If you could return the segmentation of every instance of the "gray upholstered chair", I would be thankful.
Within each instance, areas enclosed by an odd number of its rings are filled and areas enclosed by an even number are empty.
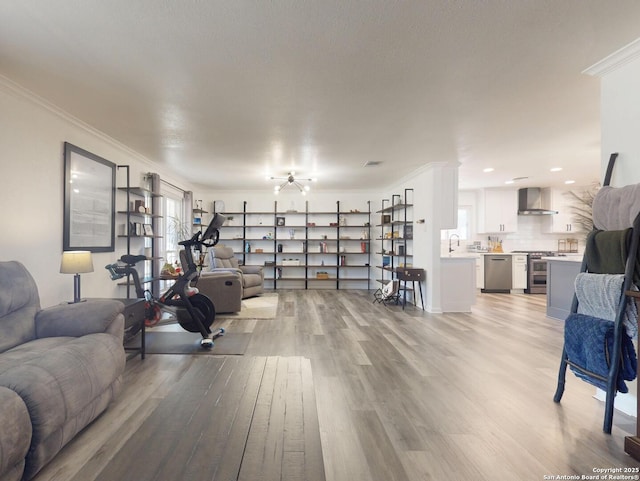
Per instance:
[[[210,272],[203,270],[197,280],[193,283],[203,295],[207,296],[213,303],[216,313],[226,313],[239,312],[241,309],[242,297],[242,273],[230,271]],[[187,270],[187,261],[185,251],[181,250],[179,254],[183,268]]]
[[[264,290],[264,274],[262,266],[249,266],[239,265],[238,259],[234,255],[232,248],[224,245],[218,245],[208,250],[209,262],[208,272],[216,272],[229,271],[241,273],[243,290],[242,297],[243,299],[261,294]]]

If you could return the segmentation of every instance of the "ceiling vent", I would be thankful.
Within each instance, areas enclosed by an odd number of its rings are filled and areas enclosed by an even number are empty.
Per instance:
[[[383,163],[382,161],[368,161],[364,163],[363,167],[368,167],[377,166]]]

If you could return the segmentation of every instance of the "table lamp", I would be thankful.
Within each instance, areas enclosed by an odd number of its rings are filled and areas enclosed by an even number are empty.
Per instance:
[[[93,265],[90,251],[64,251],[62,257],[60,269],[60,273],[69,274],[74,274],[74,299],[73,303],[77,303],[81,301],[81,294],[80,273],[86,273],[93,272]]]

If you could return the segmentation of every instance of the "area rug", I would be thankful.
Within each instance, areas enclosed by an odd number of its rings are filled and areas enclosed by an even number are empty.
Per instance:
[[[216,314],[216,319],[274,319],[276,316],[278,301],[278,294],[274,292],[270,292],[259,296],[246,299],[242,301],[241,311],[236,313],[224,313]]]
[[[201,335],[197,333],[193,333],[185,331],[179,332],[157,331],[147,330],[146,335],[146,354],[180,354],[203,355],[243,355],[245,352],[251,338],[251,333],[239,333],[227,332],[222,336],[214,339],[214,345],[212,349],[205,349],[200,346]],[[139,346],[141,342],[138,335],[133,340],[128,343],[133,347]]]

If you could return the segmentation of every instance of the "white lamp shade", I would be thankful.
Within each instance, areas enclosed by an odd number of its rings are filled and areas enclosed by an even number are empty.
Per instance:
[[[92,272],[94,271],[91,253],[90,251],[64,251],[62,257],[60,269],[60,273],[71,274],[75,274]]]

